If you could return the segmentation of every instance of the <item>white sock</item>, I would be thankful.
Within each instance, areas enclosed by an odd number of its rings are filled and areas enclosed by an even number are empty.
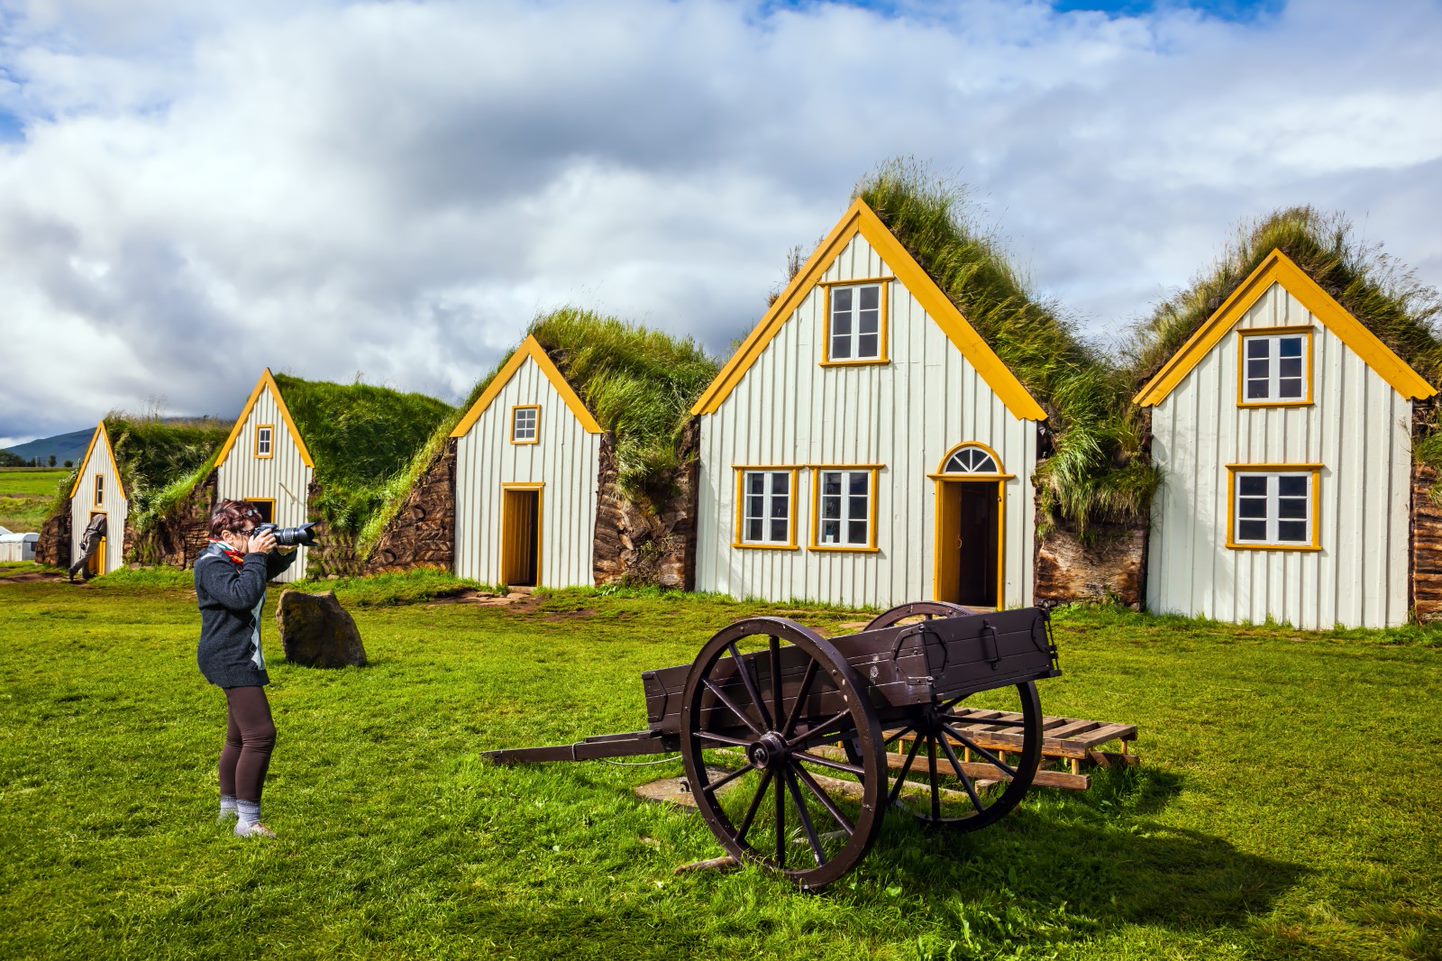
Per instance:
[[[227,795],[221,795],[219,815],[220,820],[238,816],[237,800],[235,796]]]
[[[237,800],[237,810],[239,821],[245,824],[253,824],[260,822],[260,802],[254,802],[243,800]]]

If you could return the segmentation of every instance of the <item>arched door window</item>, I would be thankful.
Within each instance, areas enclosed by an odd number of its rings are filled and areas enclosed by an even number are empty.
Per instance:
[[[955,475],[982,474],[992,475],[1002,473],[1001,466],[994,452],[980,444],[969,443],[961,445],[950,453],[943,463],[941,473]]]

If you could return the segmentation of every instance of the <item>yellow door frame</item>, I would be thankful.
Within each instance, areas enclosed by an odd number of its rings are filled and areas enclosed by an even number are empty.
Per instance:
[[[956,547],[947,548],[943,544],[943,516],[946,485],[995,485],[997,496],[997,564],[996,609],[1001,610],[1005,608],[1006,485],[1013,475],[993,474],[989,475],[933,475],[935,503],[933,599],[957,602],[956,598],[943,596],[943,583],[952,583],[951,593],[955,591],[954,583],[960,556],[955,554]],[[947,577],[949,571],[953,576]]]
[[[542,587],[542,553],[544,518],[544,483],[502,483],[501,491],[500,541],[498,555],[500,580],[509,581],[512,545],[516,543],[517,532],[512,528],[513,519],[509,507],[511,499],[506,495],[510,492],[536,492],[536,516],[535,521],[536,535],[534,547],[535,566],[534,587]]]
[[[107,573],[107,557],[109,524],[107,511],[99,510],[92,510],[89,515],[89,519],[93,521],[96,516],[105,516],[107,520],[106,528],[107,532],[106,536],[100,538],[96,552],[92,557],[95,568],[92,575],[99,576]]]

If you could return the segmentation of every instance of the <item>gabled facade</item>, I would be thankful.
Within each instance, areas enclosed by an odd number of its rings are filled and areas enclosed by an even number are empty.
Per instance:
[[[604,431],[534,336],[529,335],[459,422],[451,436],[456,440],[455,497],[455,574],[490,584],[560,587],[594,585],[593,564],[601,452]]]
[[[216,467],[217,498],[254,502],[269,520],[283,527],[299,526],[309,520],[309,493],[314,477],[314,463],[271,371],[266,369],[254,389],[219,454]],[[305,577],[307,547],[301,546],[296,562],[276,579],[284,583]]]
[[[90,570],[95,576],[120,569],[124,562],[125,540],[124,532],[129,512],[129,503],[107,428],[103,420],[97,427],[70,493],[70,557],[78,559],[82,553],[80,546],[82,535],[95,515],[106,515],[107,534],[91,561]]]
[[[1135,403],[1152,409],[1152,458],[1163,473],[1162,487],[1153,500],[1146,592],[1148,609],[1239,622],[1285,621],[1303,629],[1398,626],[1409,616],[1409,532],[1412,504],[1412,403],[1438,392],[1282,252],[1273,251],[1135,397]]]
[[[700,420],[696,589],[782,601],[794,599],[884,607],[932,597],[982,607],[1021,607],[1032,600],[1037,423],[1046,418],[1043,409],[872,210],[857,199],[691,410]]]

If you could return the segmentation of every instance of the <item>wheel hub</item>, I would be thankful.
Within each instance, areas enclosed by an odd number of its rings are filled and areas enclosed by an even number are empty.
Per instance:
[[[752,766],[759,770],[765,770],[779,763],[789,752],[786,742],[776,731],[766,733],[761,739],[752,743],[747,749],[747,757]]]

